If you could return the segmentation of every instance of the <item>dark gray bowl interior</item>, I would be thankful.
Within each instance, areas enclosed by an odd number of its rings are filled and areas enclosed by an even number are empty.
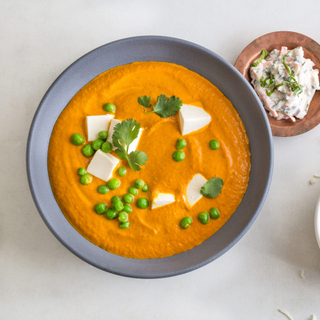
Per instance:
[[[271,132],[265,112],[259,100],[251,87],[245,79],[233,66],[211,51],[192,43],[172,38],[155,36],[129,38],[111,43],[90,52],[75,62],[61,74],[48,90],[41,102],[33,120],[30,130],[27,151],[27,169],[30,188],[38,210],[47,226],[63,245],[79,257],[89,263],[106,271],[121,275],[142,278],[155,278],[172,276],[184,273],[200,267],[216,259],[233,246],[244,234],[249,228],[257,216],[265,200],[271,180],[273,161],[273,149]],[[47,168],[48,145],[53,127],[59,115],[74,95],[85,85],[99,74],[111,68],[121,65],[130,63],[135,61],[161,61],[179,64],[203,76],[219,88],[232,103],[240,115],[246,128],[250,143],[252,166],[248,188],[243,200],[237,210],[224,226],[215,234],[200,245],[186,252],[166,258],[143,260],[126,258],[111,254],[92,244],[79,234],[67,221],[56,202],[50,186]]]

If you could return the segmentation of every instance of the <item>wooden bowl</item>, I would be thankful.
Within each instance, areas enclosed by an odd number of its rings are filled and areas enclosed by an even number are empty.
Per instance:
[[[320,45],[312,39],[304,35],[298,33],[286,31],[281,31],[277,32],[274,32],[261,36],[249,44],[241,53],[235,63],[235,67],[250,83],[251,81],[249,71],[251,63],[261,55],[261,51],[265,49],[269,52],[275,49],[280,50],[281,46],[286,46],[290,50],[300,46],[304,48],[304,57],[312,60],[315,64],[314,68],[320,70]],[[312,129],[320,123],[320,91],[317,90],[311,102],[307,115],[302,119],[296,119],[295,123],[289,119],[285,120],[277,120],[269,115],[267,111],[265,112],[267,113],[273,136],[285,137],[298,135],[306,132]]]

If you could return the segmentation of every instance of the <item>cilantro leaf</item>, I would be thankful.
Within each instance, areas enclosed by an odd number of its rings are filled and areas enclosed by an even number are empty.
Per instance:
[[[121,160],[129,159],[128,158],[128,156],[126,151],[124,147],[121,142],[121,140],[119,140],[115,137],[116,138],[111,140],[113,140],[113,144],[116,148],[115,152]]]
[[[251,66],[255,67],[259,65],[262,60],[268,55],[269,55],[269,52],[267,50],[263,49],[260,57],[256,62],[251,64]]]
[[[127,119],[119,123],[114,127],[114,131],[112,137],[113,145],[116,147],[115,152],[121,160],[127,160],[130,167],[135,171],[139,171],[141,165],[145,165],[148,158],[144,152],[137,150],[132,152],[128,155],[129,146],[138,136],[140,128],[140,124],[135,120],[131,119]]]
[[[125,149],[128,154],[128,150],[129,146],[138,136],[140,128],[140,124],[135,120],[131,119],[127,119],[127,120],[117,124],[114,128],[114,132],[112,138],[113,143],[116,147],[117,141],[122,140],[121,144]]]
[[[146,108],[150,108],[151,106],[150,101],[151,103],[151,97],[147,96],[142,96],[138,98],[138,103]]]
[[[157,103],[154,106],[152,111],[145,112],[147,113],[145,114],[154,112],[158,115],[163,118],[166,118],[175,115],[177,111],[179,111],[182,105],[182,101],[178,97],[172,96],[168,98],[163,94],[158,97]]]
[[[203,196],[210,198],[214,198],[218,196],[221,192],[222,187],[224,182],[223,181],[222,179],[218,177],[214,177],[207,181],[202,187],[200,191]]]
[[[135,171],[139,171],[141,170],[140,166],[145,165],[148,158],[147,154],[141,151],[137,150],[132,152],[131,152],[128,157],[128,163],[131,168]]]

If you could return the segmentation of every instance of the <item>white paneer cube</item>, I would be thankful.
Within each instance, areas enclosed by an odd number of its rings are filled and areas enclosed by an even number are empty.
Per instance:
[[[114,128],[117,124],[122,122],[121,120],[113,119],[112,119],[110,123],[110,127],[109,128],[107,141],[111,143],[112,144],[113,144],[112,141],[112,137],[114,130]],[[113,147],[113,151],[115,149],[114,145]]]
[[[191,207],[198,201],[201,199],[202,195],[200,192],[200,191],[202,187],[207,181],[201,174],[196,174],[189,183],[187,187],[186,194],[186,198],[188,206]]]
[[[180,127],[182,135],[185,135],[198,130],[204,127],[209,124],[211,120],[211,116],[205,111],[202,108],[191,105],[182,105],[181,110],[180,108],[179,113]]]
[[[137,147],[140,140],[141,134],[142,136],[143,128],[140,128],[137,138],[134,140],[133,141],[130,145],[129,148],[128,153],[132,153],[131,152],[136,150]]]
[[[99,149],[95,153],[92,159],[87,168],[87,172],[98,178],[103,179],[101,180],[107,181],[111,178],[114,170],[116,168],[120,161],[119,159],[113,156],[108,153],[106,153]]]
[[[152,203],[152,209],[153,209],[175,202],[175,198],[173,194],[167,193],[159,193],[153,198]]]
[[[122,122],[121,120],[113,119],[112,119],[110,124],[107,141],[108,141],[113,144],[112,140],[112,136],[114,131],[114,128],[117,124]],[[144,129],[140,128],[138,136],[130,145],[129,148],[128,153],[132,153],[131,152],[136,150],[138,144],[143,130]],[[113,151],[115,149],[114,145],[113,147]]]
[[[87,131],[88,141],[94,141],[94,140],[99,138],[99,132],[102,131],[108,131],[109,126],[110,122],[114,117],[114,115],[109,115],[108,113],[108,115],[88,116],[87,117]]]

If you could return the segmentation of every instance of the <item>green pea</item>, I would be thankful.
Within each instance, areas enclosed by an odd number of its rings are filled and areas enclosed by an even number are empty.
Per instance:
[[[97,212],[95,213],[102,214],[107,210],[107,205],[105,203],[101,202],[97,204],[96,204],[94,208],[94,210]]]
[[[101,147],[101,150],[106,153],[109,153],[112,149],[112,144],[108,141],[107,141],[103,143]]]
[[[138,189],[142,188],[144,184],[145,183],[141,180],[136,180],[134,183],[134,187]]]
[[[124,222],[128,220],[128,214],[126,212],[122,211],[118,214],[118,219],[120,222]]]
[[[143,193],[144,192],[147,192],[148,190],[149,189],[147,184],[145,184],[142,188]]]
[[[192,222],[193,221],[191,217],[187,217],[183,218],[180,222],[180,224],[181,228],[185,229],[189,228]]]
[[[116,216],[117,218],[117,212],[114,211],[110,209],[107,209],[106,213],[105,214],[107,219],[111,220],[115,218]]]
[[[116,108],[114,104],[110,103],[107,103],[103,105],[103,109],[108,112],[113,113],[115,113]]]
[[[85,174],[81,176],[80,179],[80,183],[83,185],[89,185],[92,181],[93,179],[91,175],[89,174]]]
[[[93,141],[92,144],[92,148],[95,150],[99,150],[102,146],[104,142],[102,139],[97,139]]]
[[[85,140],[85,139],[82,135],[78,133],[74,133],[71,137],[71,141],[73,144],[78,146],[83,144]]]
[[[99,138],[103,140],[106,140],[108,137],[108,132],[106,131],[100,131],[99,134]]]
[[[130,194],[126,194],[123,196],[123,200],[124,202],[129,204],[133,202],[134,199],[132,195]]]
[[[148,199],[144,198],[139,198],[137,201],[137,206],[141,209],[145,209],[149,206],[149,202]]]
[[[132,208],[129,204],[125,204],[124,207],[123,211],[125,211],[127,213],[131,213],[132,212]]]
[[[109,192],[109,188],[106,186],[104,185],[102,185],[98,187],[97,191],[101,194],[107,194]]]
[[[130,222],[128,221],[124,222],[119,223],[119,227],[123,229],[126,229],[130,227]]]
[[[121,177],[125,175],[127,171],[125,167],[121,167],[118,169],[118,173]]]
[[[207,224],[209,222],[210,218],[208,212],[202,211],[204,212],[199,213],[198,218],[199,221],[203,224]]]
[[[91,157],[94,153],[94,149],[93,149],[91,144],[86,144],[88,145],[83,146],[81,149],[82,154],[87,157]]]
[[[116,201],[112,203],[112,210],[118,212],[123,210],[124,208],[124,204],[120,201]]]
[[[117,189],[118,188],[119,188],[121,183],[119,179],[114,178],[108,181],[108,187],[113,190]]]
[[[182,148],[186,147],[187,143],[186,140],[185,140],[181,138],[179,138],[176,143],[176,149],[184,149]]]
[[[113,196],[111,199],[111,201],[112,203],[116,201],[121,201],[121,197],[119,196]]]
[[[218,141],[216,140],[211,140],[209,143],[209,145],[212,150],[216,150],[218,149],[220,145]]]
[[[210,212],[210,217],[213,219],[218,219],[220,217],[220,213],[219,210],[213,207],[214,208],[211,208],[209,212]]]
[[[183,151],[175,151],[172,156],[173,160],[177,162],[183,161],[185,157],[185,155]]]
[[[129,193],[130,193],[135,196],[138,194],[138,190],[133,187],[131,187],[128,189]]]
[[[78,169],[78,174],[82,176],[82,175],[86,174],[87,170],[86,172],[86,169],[81,167],[81,168]]]

